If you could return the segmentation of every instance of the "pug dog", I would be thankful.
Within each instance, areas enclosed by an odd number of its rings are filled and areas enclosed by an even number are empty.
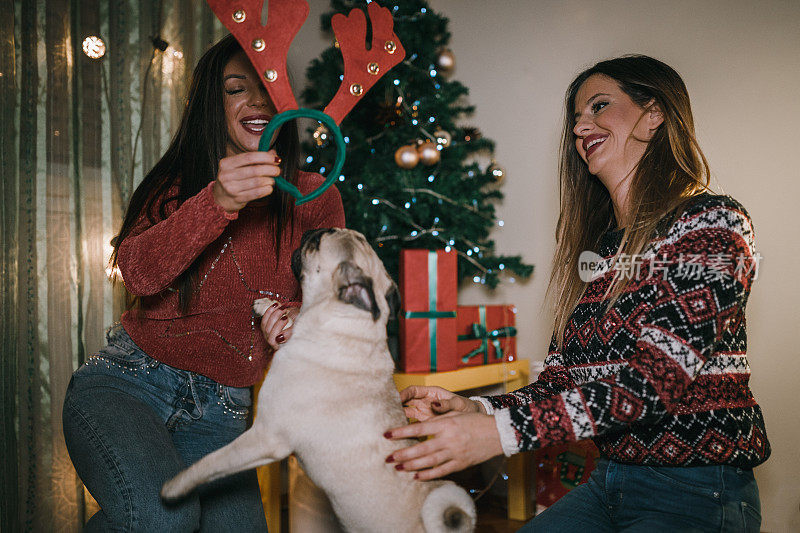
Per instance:
[[[414,442],[383,438],[385,431],[408,423],[392,377],[394,364],[387,347],[386,320],[399,309],[399,294],[382,263],[361,233],[346,229],[317,229],[305,233],[300,246],[292,255],[292,269],[302,286],[303,304],[295,320],[292,337],[276,352],[259,394],[257,414],[252,427],[228,445],[204,457],[164,485],[160,494],[167,501],[179,499],[197,486],[234,473],[283,459],[294,452],[306,474],[326,493],[343,527],[350,532],[473,532],[476,518],[474,503],[465,491],[450,481],[414,481],[412,472],[399,471],[385,461],[386,456]],[[263,311],[267,301],[255,304]]]

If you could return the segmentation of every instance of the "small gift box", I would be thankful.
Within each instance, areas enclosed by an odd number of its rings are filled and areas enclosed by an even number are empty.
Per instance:
[[[599,452],[591,440],[585,440],[543,447],[535,451],[536,477],[536,496],[537,512],[551,506],[568,492],[588,480],[591,473],[594,469],[599,456]]]
[[[457,263],[456,252],[446,252],[442,250],[406,249],[401,251],[400,262],[400,285],[402,308],[399,324],[400,356],[400,370],[409,373],[432,372],[454,370],[457,366],[453,356],[456,352]]]
[[[457,365],[461,367],[482,365],[515,360],[517,355],[516,348],[516,330],[515,325],[516,307],[512,305],[496,306],[458,306],[456,319],[458,339],[457,350]]]

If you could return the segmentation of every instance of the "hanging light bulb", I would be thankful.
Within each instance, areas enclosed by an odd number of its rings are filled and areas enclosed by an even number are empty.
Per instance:
[[[85,38],[82,43],[82,49],[86,56],[93,59],[98,59],[104,56],[106,50],[106,46],[104,42],[100,37],[92,35]]]

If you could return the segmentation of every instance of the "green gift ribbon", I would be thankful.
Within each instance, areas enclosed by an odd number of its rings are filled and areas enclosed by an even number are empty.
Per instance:
[[[489,340],[495,349],[498,361],[504,359],[500,338],[515,337],[517,332],[515,327],[509,326],[504,327],[487,332],[486,319],[486,311],[485,306],[479,306],[479,317],[480,323],[473,323],[469,334],[457,336],[459,341],[466,340],[481,340],[481,345],[462,357],[462,363],[468,363],[471,358],[483,353],[483,364],[488,364],[489,350]]]
[[[405,318],[427,318],[429,322],[430,362],[431,372],[436,372],[437,362],[437,351],[436,347],[437,333],[437,319],[444,318],[456,318],[456,311],[437,311],[436,307],[437,303],[437,261],[438,257],[436,251],[429,251],[428,256],[429,305],[429,311],[410,311],[404,313]]]

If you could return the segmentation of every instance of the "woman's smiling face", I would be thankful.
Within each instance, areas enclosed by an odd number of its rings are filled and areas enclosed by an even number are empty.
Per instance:
[[[634,102],[619,86],[615,80],[602,74],[592,74],[578,89],[574,103],[575,122],[574,131],[576,148],[580,156],[587,164],[590,173],[597,176],[607,185],[618,182],[629,175],[643,155],[654,130],[663,121],[653,107],[646,120],[649,111]]]
[[[269,121],[276,113],[276,109],[253,67],[243,52],[237,52],[228,62],[224,69],[223,76],[223,98],[228,134],[227,156],[257,150],[261,136]]]

